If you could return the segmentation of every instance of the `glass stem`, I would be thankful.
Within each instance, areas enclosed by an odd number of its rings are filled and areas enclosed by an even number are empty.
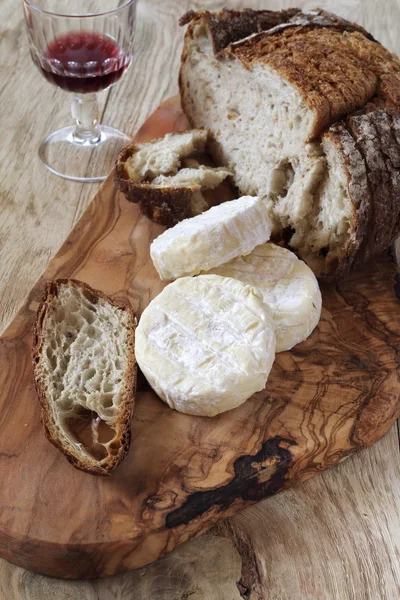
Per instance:
[[[92,145],[95,146],[101,141],[101,133],[99,125],[99,111],[96,94],[95,93],[89,94],[75,94],[72,101],[72,108],[71,106],[72,115],[76,122],[75,129],[73,133],[73,141],[78,144]]]

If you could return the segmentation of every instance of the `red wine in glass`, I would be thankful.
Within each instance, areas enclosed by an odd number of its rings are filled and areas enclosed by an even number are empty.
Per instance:
[[[39,147],[39,156],[44,165],[53,173],[67,179],[83,182],[103,181],[111,170],[119,151],[131,142],[131,138],[120,131],[101,122],[102,118],[97,99],[97,93],[117,83],[129,68],[133,55],[137,0],[55,0],[23,0],[23,4],[31,55],[37,68],[50,83],[70,93],[72,117],[75,123],[50,133]],[[115,102],[115,94],[108,98]]]
[[[129,66],[122,51],[111,37],[89,32],[81,31],[69,33],[53,40],[48,44],[47,50],[38,65],[44,76],[48,81],[65,90],[76,93],[95,93],[105,89],[117,82]]]

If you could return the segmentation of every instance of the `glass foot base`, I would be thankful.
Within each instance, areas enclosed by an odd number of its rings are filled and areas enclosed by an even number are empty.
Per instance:
[[[118,130],[105,126],[98,126],[99,136],[95,140],[76,137],[76,127],[70,126],[59,130],[51,134],[44,140],[39,149],[39,157],[48,170],[54,174],[66,179],[84,182],[104,181],[113,168],[118,152],[133,140]]]

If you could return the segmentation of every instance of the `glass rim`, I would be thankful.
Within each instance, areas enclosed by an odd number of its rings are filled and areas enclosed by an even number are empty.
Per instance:
[[[98,17],[110,15],[117,12],[126,7],[137,2],[137,0],[126,0],[122,5],[115,8],[111,10],[108,10],[96,13],[86,14],[72,15],[63,13],[59,13],[41,8],[35,4],[34,0],[23,0],[24,4],[28,5],[31,8],[39,12],[53,16],[58,17],[74,18],[78,19]]]

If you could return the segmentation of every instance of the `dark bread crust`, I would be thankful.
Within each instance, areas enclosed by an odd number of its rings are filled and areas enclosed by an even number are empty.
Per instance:
[[[274,29],[270,29],[268,33],[273,34],[278,33],[284,29],[296,27],[300,26],[303,27],[322,28],[335,29],[341,32],[353,32],[357,31],[367,38],[375,41],[372,35],[362,27],[355,23],[344,19],[334,14],[322,9],[316,8],[315,10],[303,11],[300,9],[296,9],[297,11],[287,22],[277,25]],[[290,11],[282,11],[286,13]]]
[[[301,10],[296,8],[281,11],[259,10],[245,9],[240,11],[225,9],[218,13],[213,13],[209,11],[189,11],[180,19],[179,23],[181,26],[204,19],[210,31],[215,55],[217,56],[230,44],[247,37],[257,32],[268,30],[287,22],[293,17],[301,13]]]
[[[178,187],[156,188],[150,184],[133,182],[129,175],[126,166],[126,161],[139,150],[137,144],[132,144],[122,150],[118,156],[115,168],[115,181],[118,189],[124,194],[128,201],[139,204],[143,214],[153,221],[167,227],[172,227],[180,221],[186,218],[193,216],[191,210],[191,202],[194,193],[199,187]]]
[[[38,398],[41,405],[41,417],[47,439],[66,456],[67,460],[76,468],[94,475],[109,475],[114,468],[123,461],[129,450],[131,439],[131,422],[134,406],[134,401],[136,389],[137,369],[134,349],[135,345],[135,331],[137,323],[136,317],[131,308],[82,282],[72,279],[59,279],[48,282],[46,285],[43,299],[38,308],[34,331],[32,353],[33,366],[35,385]],[[101,299],[123,311],[128,313],[131,324],[128,343],[129,349],[129,360],[124,377],[125,383],[125,399],[123,408],[113,426],[115,433],[115,439],[120,443],[116,453],[110,455],[96,463],[96,459],[91,459],[79,456],[72,446],[67,446],[60,438],[49,409],[49,400],[43,375],[40,368],[42,351],[44,339],[43,332],[43,323],[49,311],[51,301],[58,296],[59,289],[63,285],[72,286],[83,289],[93,303],[95,304]]]
[[[363,114],[379,109],[393,109],[396,113],[400,112],[400,59],[394,54],[389,51],[380,44],[370,40],[357,32],[347,35],[343,38],[348,47],[349,51],[358,56],[378,78],[378,86],[374,97],[362,109]]]
[[[378,110],[365,114],[352,116],[347,119],[346,125],[354,140],[366,166],[370,194],[373,199],[371,203],[369,226],[364,245],[357,257],[356,263],[363,263],[388,248],[400,232],[399,226],[400,212],[400,149],[393,131],[395,126],[400,127],[400,117],[389,111]]]
[[[263,33],[276,34],[286,29],[302,26],[331,28],[343,31],[358,31],[370,39],[375,39],[367,31],[360,26],[321,9],[317,9],[303,12],[299,7],[278,11],[245,9],[241,11],[225,9],[216,14],[209,11],[189,11],[179,20],[181,26],[205,20],[210,32],[214,51],[216,57],[231,44],[238,42],[256,33]]]
[[[400,149],[400,118],[392,118],[392,127],[391,129],[393,142],[396,146],[396,156]],[[394,193],[397,189],[396,197],[399,202],[400,197],[399,182],[400,174],[398,170],[398,166],[397,160],[395,161],[393,157],[390,157],[392,170],[395,170],[395,174],[392,179],[395,179],[394,189]],[[392,234],[396,231],[400,231],[400,214],[396,222],[394,222],[394,228]]]
[[[350,198],[353,217],[353,226],[354,234],[349,239],[347,246],[340,251],[340,255],[336,257],[337,265],[332,268],[327,264],[327,275],[326,279],[330,280],[329,273],[333,271],[333,279],[338,280],[344,277],[350,270],[359,251],[367,237],[369,224],[371,219],[372,202],[368,183],[366,166],[353,138],[342,121],[330,127],[323,137],[333,143],[339,156],[346,174],[348,194]]]

